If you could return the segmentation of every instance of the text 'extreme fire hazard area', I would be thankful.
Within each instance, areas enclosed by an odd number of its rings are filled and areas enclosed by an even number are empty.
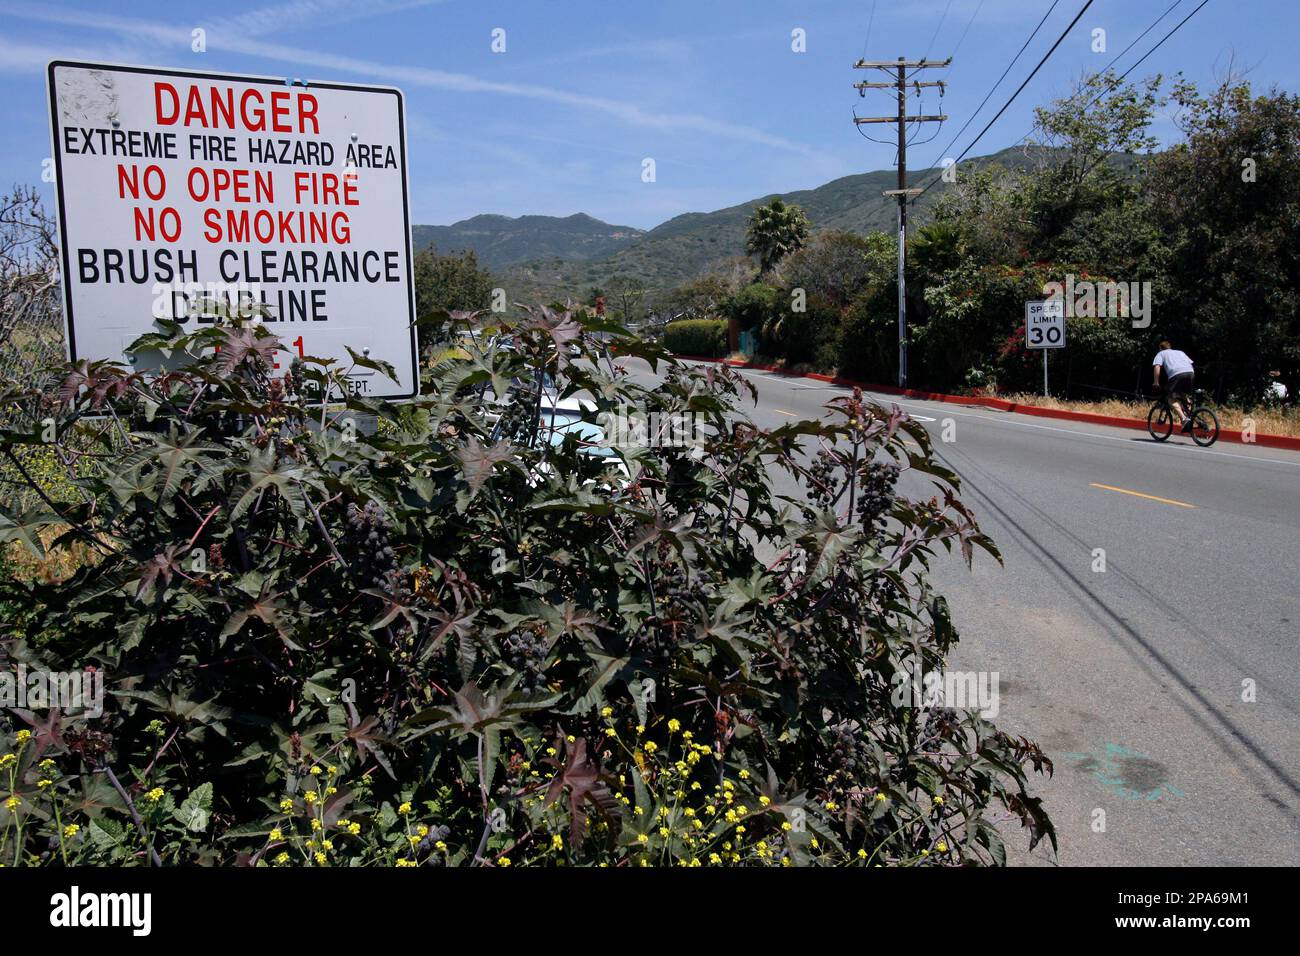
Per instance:
[[[347,348],[394,365],[399,381],[362,368],[349,378],[354,392],[372,397],[406,397],[418,391],[402,97],[397,90],[324,83],[289,84],[282,80],[55,61],[48,70],[59,201],[69,354],[72,359],[142,360],[125,349],[159,319],[175,320],[190,330],[229,314],[259,314],[288,350],[277,364],[286,369],[292,354],[334,358],[348,365]]]

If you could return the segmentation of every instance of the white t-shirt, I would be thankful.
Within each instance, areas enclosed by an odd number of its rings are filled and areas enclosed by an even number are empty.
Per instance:
[[[1159,352],[1153,360],[1153,366],[1163,366],[1166,376],[1170,378],[1180,374],[1193,372],[1193,362],[1183,351],[1175,349],[1166,349]]]

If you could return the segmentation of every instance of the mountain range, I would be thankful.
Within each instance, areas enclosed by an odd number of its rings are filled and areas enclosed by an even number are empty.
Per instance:
[[[805,210],[813,232],[833,228],[860,233],[896,230],[897,202],[881,193],[897,186],[897,170],[889,169],[842,177],[812,189],[772,194],[722,209],[681,214],[647,231],[610,224],[581,213],[565,217],[480,215],[446,226],[416,225],[412,231],[416,251],[433,246],[441,253],[471,250],[515,300],[529,301],[582,296],[593,286],[605,286],[615,276],[632,277],[652,289],[667,290],[694,278],[719,261],[743,254],[747,221],[754,208],[778,197]],[[1021,149],[1014,147],[989,156],[966,160],[961,166],[966,173],[987,163],[1020,168],[1029,162]],[[948,184],[941,181],[917,202],[917,220],[923,220],[926,207],[941,195]],[[939,170],[909,170],[911,184],[927,183]]]

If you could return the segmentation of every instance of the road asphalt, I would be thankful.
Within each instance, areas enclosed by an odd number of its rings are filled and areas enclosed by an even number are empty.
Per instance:
[[[1033,781],[1058,830],[1059,853],[1041,845],[1031,853],[1015,821],[1003,825],[1011,862],[1030,865],[1293,865],[1300,863],[1300,463],[1300,452],[1223,443],[1202,450],[1181,436],[1160,445],[1141,432],[870,393],[866,397],[885,405],[897,404],[928,428],[939,459],[962,477],[962,497],[1003,554],[1003,565],[978,552],[971,570],[956,556],[936,559],[931,580],[950,603],[961,640],[949,663],[956,670],[997,673],[999,695],[998,727],[1037,740],[1056,766],[1054,776]],[[824,402],[849,390],[809,379],[739,369],[758,388],[758,405],[746,411],[757,424],[768,427],[825,414]],[[929,497],[920,475],[899,482],[904,494]],[[648,366],[633,361],[626,367],[638,380],[653,380]]]

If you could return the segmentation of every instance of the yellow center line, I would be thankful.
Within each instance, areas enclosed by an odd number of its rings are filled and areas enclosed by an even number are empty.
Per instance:
[[[790,417],[797,417],[799,416],[795,413],[783,410],[778,408],[774,408],[773,410],[781,414],[786,415]]]
[[[1192,509],[1197,508],[1197,506],[1188,503],[1103,484],[1097,483],[1090,483],[1091,487],[1107,490],[1171,505]]]

